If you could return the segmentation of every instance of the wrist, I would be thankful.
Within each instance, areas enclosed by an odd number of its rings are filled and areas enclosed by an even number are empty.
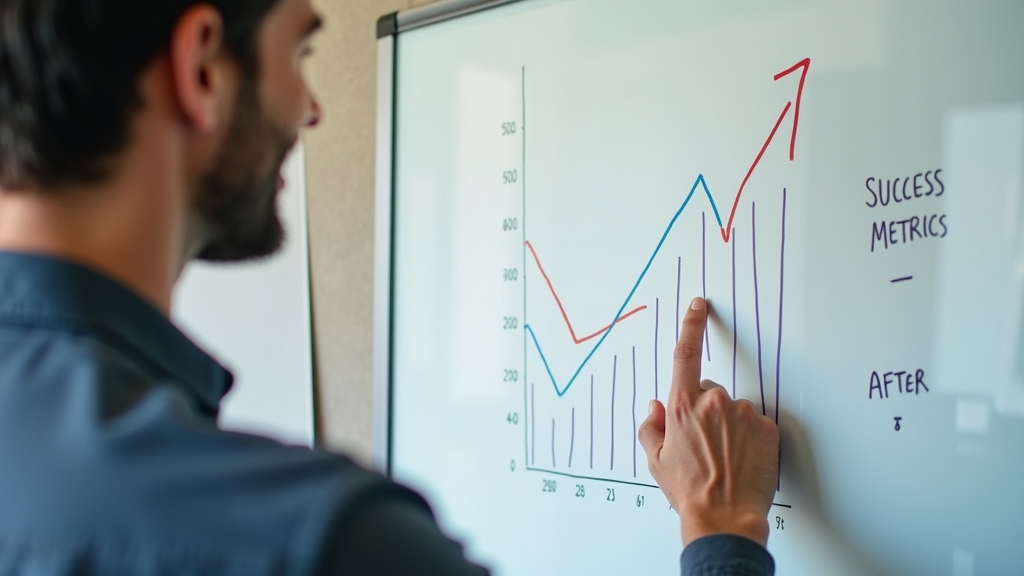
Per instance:
[[[766,547],[769,533],[769,525],[766,515],[758,512],[750,511],[719,509],[710,510],[702,509],[691,509],[680,512],[683,546],[699,538],[716,534],[730,534],[744,537]]]

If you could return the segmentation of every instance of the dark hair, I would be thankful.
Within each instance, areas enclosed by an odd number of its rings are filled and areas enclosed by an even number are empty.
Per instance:
[[[203,0],[0,0],[0,187],[10,189],[61,184],[97,182],[108,176],[110,158],[127,146],[129,121],[142,102],[137,85],[142,70],[168,46],[173,27],[187,8]],[[219,9],[225,22],[225,46],[237,61],[243,74],[254,79],[258,74],[258,30],[264,18],[278,0],[204,0]]]

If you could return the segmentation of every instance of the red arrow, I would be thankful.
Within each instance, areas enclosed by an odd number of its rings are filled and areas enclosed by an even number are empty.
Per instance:
[[[729,242],[734,218],[744,189],[748,181],[777,132],[783,120],[792,106],[794,102],[787,102],[782,112],[775,123],[768,137],[762,146],[742,181],[732,206],[726,226],[720,229],[724,242]],[[790,146],[790,161],[794,159],[795,144],[797,132],[802,95],[805,80],[810,64],[810,58],[805,58],[787,69],[775,75],[774,80],[778,80],[802,68],[801,75],[798,86]]]
[[[790,161],[794,159],[795,144],[800,113],[802,94],[806,77],[810,64],[810,58],[805,58],[787,69],[775,75],[773,80],[777,80],[788,75],[797,70],[802,68],[802,70],[798,86],[798,90],[795,103],[794,118],[790,147]]]

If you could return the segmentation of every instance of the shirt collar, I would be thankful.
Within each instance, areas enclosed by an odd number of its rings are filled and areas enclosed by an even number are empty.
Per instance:
[[[0,252],[0,324],[18,324],[31,327],[42,326],[59,329],[91,332],[139,360],[144,369],[152,372],[152,376],[184,389],[197,399],[205,412],[216,416],[220,401],[232,386],[233,380],[231,373],[195,344],[160,312],[121,284],[90,269],[74,263],[45,256],[5,252]]]

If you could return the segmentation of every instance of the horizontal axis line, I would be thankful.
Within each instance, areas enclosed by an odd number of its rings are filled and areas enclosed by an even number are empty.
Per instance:
[[[657,485],[604,478],[580,475],[527,466],[525,470],[536,472],[540,472],[567,477],[578,479],[608,482],[645,487],[658,489]]]
[[[579,475],[551,470],[530,466],[525,467],[526,471],[539,472],[577,479],[621,484],[658,489],[657,485],[619,480],[607,478]],[[784,504],[773,502],[772,506],[792,509],[791,505]]]

